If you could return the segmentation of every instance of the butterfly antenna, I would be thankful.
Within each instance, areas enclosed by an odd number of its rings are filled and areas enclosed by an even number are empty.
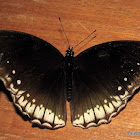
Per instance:
[[[95,36],[93,37],[86,43],[80,48],[76,51],[79,52],[81,48],[85,46],[97,36]],[[76,56],[76,53],[75,54]]]
[[[59,16],[59,20],[61,24],[62,29],[67,40],[69,48],[68,46],[69,50],[70,48],[70,44],[67,36],[64,30],[63,25]]]
[[[74,49],[83,42],[88,38],[94,33],[97,31],[95,30],[89,34],[86,38],[81,41],[74,47],[73,46]],[[93,38],[92,36],[92,39],[90,41],[96,37],[95,35]]]

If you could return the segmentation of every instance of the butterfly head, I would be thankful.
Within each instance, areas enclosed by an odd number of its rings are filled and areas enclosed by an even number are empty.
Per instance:
[[[70,46],[66,52],[66,56],[69,57],[69,56],[73,57],[74,56],[74,52],[72,47],[71,49]]]

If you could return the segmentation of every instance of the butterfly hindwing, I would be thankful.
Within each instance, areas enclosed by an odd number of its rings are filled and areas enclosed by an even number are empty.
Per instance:
[[[71,107],[72,122],[74,126],[80,126],[84,128],[87,128],[91,126],[97,126],[103,123],[107,123],[111,121],[112,116],[114,116],[119,113],[120,110],[125,107],[127,102],[128,98],[132,96],[136,89],[140,88],[140,42],[136,41],[113,41],[115,42],[110,42],[94,46],[86,50],[75,57],[74,65],[73,78],[73,90],[72,99],[70,103]]]
[[[63,127],[66,122],[66,101],[64,91],[64,71],[61,62],[63,59],[63,55],[56,49],[48,43],[34,36],[27,34],[19,32],[13,31],[0,31],[0,78],[4,83],[7,89],[11,91],[11,95],[13,98],[14,103],[20,110],[24,114],[28,115],[32,122],[37,123],[42,126],[54,129],[55,128]]]

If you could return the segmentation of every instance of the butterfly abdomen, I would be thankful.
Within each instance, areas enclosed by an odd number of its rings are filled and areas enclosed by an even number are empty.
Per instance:
[[[68,102],[71,101],[72,91],[72,80],[71,79],[67,79],[66,82],[66,98]]]

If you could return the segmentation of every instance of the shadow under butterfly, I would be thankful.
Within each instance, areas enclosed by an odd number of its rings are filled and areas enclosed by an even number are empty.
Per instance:
[[[22,32],[1,30],[0,33],[0,78],[3,82],[7,90],[9,90],[15,104],[23,114],[28,116],[30,118],[31,122],[47,128],[54,129],[65,126],[67,114],[66,113],[66,101],[68,100],[70,104],[71,114],[71,121],[74,126],[79,126],[83,128],[88,128],[92,126],[97,126],[101,124],[110,122],[113,116],[117,115],[126,105],[128,100],[140,87],[140,41],[114,41],[101,44],[92,47],[84,51],[75,57],[73,50],[69,48],[66,52],[65,58],[57,49],[47,42],[34,36]]]

